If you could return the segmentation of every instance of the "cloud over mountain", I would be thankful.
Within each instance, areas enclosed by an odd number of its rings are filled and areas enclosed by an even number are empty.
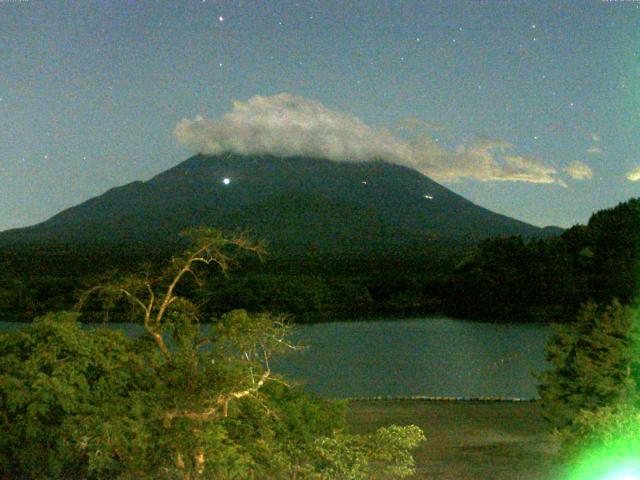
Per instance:
[[[370,127],[355,116],[329,109],[319,102],[288,94],[282,93],[271,96],[255,96],[246,101],[234,101],[232,111],[217,119],[208,119],[198,116],[192,120],[184,119],[177,124],[174,133],[178,140],[196,151],[207,154],[230,152],[245,155],[269,154],[282,157],[300,156],[352,162],[380,159],[413,168],[438,181],[456,181],[467,178],[483,181],[512,181],[565,184],[557,176],[557,170],[535,158],[510,154],[513,146],[505,142],[481,140],[451,148],[440,144],[426,131],[419,132],[411,141],[395,136],[387,129]],[[437,130],[432,123],[422,123],[412,118],[406,127],[429,126],[426,130]]]
[[[356,117],[327,109],[321,103],[286,94],[279,94],[270,97],[254,96],[246,102],[236,101],[233,105],[233,111],[216,120],[209,120],[198,116],[193,120],[184,119],[176,126],[175,135],[179,140],[207,154],[217,154],[228,151],[245,155],[260,154],[271,154],[277,156],[303,156],[325,158],[337,161],[365,161],[374,158],[387,158],[392,161],[399,161],[410,156],[409,147],[385,130],[369,127]]]
[[[626,178],[630,181],[635,182],[640,181],[640,166],[638,166],[633,169],[627,172],[626,174]]]
[[[567,166],[564,170],[571,178],[578,180],[587,180],[593,178],[593,172],[591,168],[586,164],[580,161],[574,161]]]

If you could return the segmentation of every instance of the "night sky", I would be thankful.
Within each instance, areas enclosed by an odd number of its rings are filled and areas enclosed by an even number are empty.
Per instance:
[[[533,1],[529,2],[431,1],[218,1],[0,0],[0,230],[36,223],[115,186],[152,177],[198,151],[323,155],[339,161],[361,161],[372,155],[415,168],[476,203],[533,224],[569,226],[587,221],[591,213],[640,194],[640,1]]]

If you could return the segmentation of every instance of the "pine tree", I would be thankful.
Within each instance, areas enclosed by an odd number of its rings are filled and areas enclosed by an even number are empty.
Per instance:
[[[586,303],[579,313],[575,323],[558,327],[546,348],[546,358],[553,368],[541,374],[538,390],[541,396],[544,415],[555,427],[561,429],[572,424],[581,411],[594,411],[601,407],[613,405],[619,402],[633,399],[637,394],[638,362],[633,339],[636,334],[635,312],[630,306],[624,306],[615,300],[608,306],[603,308],[594,303]]]

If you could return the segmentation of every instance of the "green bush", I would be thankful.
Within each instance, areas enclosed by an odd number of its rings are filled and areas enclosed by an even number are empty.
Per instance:
[[[102,329],[92,331],[80,328],[74,313],[58,313],[35,319],[31,325],[19,331],[0,335],[0,469],[10,478],[76,478],[87,475],[93,464],[105,461],[99,459],[103,448],[96,440],[96,436],[113,434],[109,450],[116,453],[124,431],[121,427],[114,429],[114,424],[135,418],[136,406],[141,400],[141,393],[153,389],[155,381],[144,342],[131,340],[120,333]],[[126,448],[136,443],[136,438],[130,438]],[[89,448],[90,443],[96,446],[95,451]],[[134,429],[128,435],[135,435]]]
[[[270,371],[269,360],[274,353],[292,349],[287,340],[288,328],[281,317],[236,310],[219,317],[208,335],[201,333],[197,307],[175,290],[186,273],[197,277],[197,265],[213,263],[226,270],[233,260],[224,248],[234,246],[251,250],[256,246],[242,237],[229,239],[210,229],[194,231],[194,247],[172,262],[163,275],[153,279],[147,270],[139,275],[128,275],[95,287],[87,293],[100,296],[110,308],[124,298],[137,310],[146,334],[136,340],[103,328],[81,328],[74,313],[58,313],[39,318],[21,331],[0,335],[0,470],[9,478],[46,479],[144,479],[327,479],[402,478],[413,474],[413,459],[410,452],[425,437],[418,427],[390,427],[367,436],[350,435],[345,428],[344,405],[309,396]]]
[[[633,339],[637,336],[636,315],[633,309],[614,300],[611,305],[603,308],[593,303],[584,305],[575,322],[558,328],[546,347],[546,358],[553,367],[539,376],[540,384],[538,388],[545,416],[556,428],[568,427],[582,410],[593,411],[600,407],[613,405],[637,395],[638,363],[637,346]]]

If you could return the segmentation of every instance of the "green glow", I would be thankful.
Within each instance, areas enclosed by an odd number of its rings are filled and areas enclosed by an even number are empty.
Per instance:
[[[616,469],[610,474],[603,478],[603,480],[640,480],[640,465],[637,461],[633,463],[628,465],[624,465]]]
[[[611,451],[608,449],[593,452],[585,457],[577,464],[569,475],[565,480],[640,480],[640,452],[638,442],[636,442],[634,453],[629,452],[630,449],[625,448],[620,451]]]
[[[631,405],[621,405],[615,408],[605,408],[595,412],[585,414],[581,429],[588,439],[586,448],[577,456],[576,461],[572,463],[569,473],[563,480],[640,480],[640,409]]]

